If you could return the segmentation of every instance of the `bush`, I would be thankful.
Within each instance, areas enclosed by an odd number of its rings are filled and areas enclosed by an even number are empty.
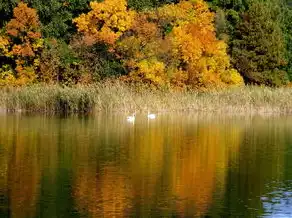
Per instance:
[[[59,83],[68,85],[75,84],[79,82],[82,75],[82,71],[80,71],[80,66],[81,62],[78,57],[75,53],[72,48],[65,43],[61,41],[51,40],[46,41],[46,47],[42,53],[41,57],[40,72],[37,79],[41,82],[52,83]]]

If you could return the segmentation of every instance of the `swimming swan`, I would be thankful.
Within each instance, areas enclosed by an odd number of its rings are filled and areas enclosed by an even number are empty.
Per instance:
[[[156,115],[154,114],[150,114],[148,110],[148,116],[147,114],[148,119],[155,119],[156,117]]]
[[[134,122],[135,120],[135,113],[133,113],[132,116],[127,116],[127,121],[130,122]]]

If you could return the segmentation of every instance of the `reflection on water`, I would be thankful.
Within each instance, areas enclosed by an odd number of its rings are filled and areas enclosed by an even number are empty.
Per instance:
[[[127,123],[126,116],[119,114],[100,114],[93,117],[49,118],[37,116],[0,115],[0,217],[26,218],[39,217],[205,217],[257,217],[292,216],[292,165],[289,161],[292,157],[292,117],[265,118],[257,117],[224,117],[190,114],[170,114],[160,115],[154,120],[148,120],[147,115],[137,114],[135,124]]]

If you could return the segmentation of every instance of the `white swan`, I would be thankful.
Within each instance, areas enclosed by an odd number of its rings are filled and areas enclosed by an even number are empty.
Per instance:
[[[154,114],[150,114],[148,110],[148,116],[147,114],[148,119],[155,119],[156,117],[156,115]]]
[[[130,122],[134,122],[135,120],[135,114],[134,112],[131,116],[127,116],[127,121]]]

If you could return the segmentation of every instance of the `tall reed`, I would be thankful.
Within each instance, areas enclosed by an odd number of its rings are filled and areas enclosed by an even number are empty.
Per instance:
[[[64,87],[56,85],[45,85],[47,86],[36,85],[19,88],[2,89],[0,93],[0,109],[11,111],[23,111],[47,113],[89,113],[97,111],[116,111],[125,112],[154,111],[158,112],[169,111],[198,111],[211,112],[234,113],[292,113],[292,88],[278,88],[258,87],[250,86],[205,92],[187,91],[182,92],[167,90],[154,90],[143,86],[135,85],[128,85],[124,83],[116,81],[107,81],[107,82],[86,86]]]

